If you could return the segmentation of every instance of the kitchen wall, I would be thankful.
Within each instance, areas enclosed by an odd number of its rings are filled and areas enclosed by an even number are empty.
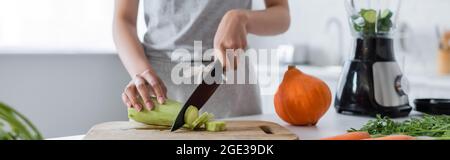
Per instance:
[[[282,35],[274,37],[263,37],[251,36],[250,41],[251,46],[258,48],[276,48],[280,45],[290,44],[298,46],[298,52],[308,52],[305,57],[312,65],[340,65],[343,60],[347,59],[352,49],[352,39],[349,31],[344,4],[344,0],[290,0],[292,24],[290,30],[286,33]],[[426,75],[433,75],[436,71],[436,59],[438,43],[436,31],[436,26],[442,26],[450,28],[450,0],[403,0],[403,5],[401,9],[401,14],[399,18],[399,28],[404,33],[399,33],[398,36],[404,39],[404,46],[400,46],[400,41],[397,41],[397,45],[399,61],[406,57],[406,62],[404,66],[407,73]],[[254,1],[254,9],[263,8],[263,1]]]
[[[95,124],[108,121],[112,121],[127,120],[127,115],[125,107],[122,103],[120,95],[129,80],[129,76],[121,64],[117,55],[113,54],[92,53],[88,54],[23,54],[0,54],[0,101],[6,103],[25,115],[35,124],[45,137],[54,137],[84,134]]]

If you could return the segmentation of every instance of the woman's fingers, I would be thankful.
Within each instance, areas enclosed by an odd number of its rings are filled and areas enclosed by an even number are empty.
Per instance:
[[[230,11],[225,14],[220,23],[216,32],[214,39],[214,48],[217,49],[215,55],[217,59],[221,62],[223,67],[225,70],[232,69],[236,70],[238,62],[235,62],[237,54],[241,52],[236,52],[236,50],[243,49],[247,48],[247,34],[246,23],[246,18],[245,14],[241,14],[242,12],[234,10],[236,11]]]
[[[152,110],[154,106],[154,105],[151,100],[150,91],[150,90],[147,84],[145,79],[139,75],[136,75],[134,81],[135,87],[136,85],[137,90],[145,105],[145,106],[148,110]]]
[[[150,84],[151,88],[152,87],[155,94],[159,103],[162,104],[165,102],[165,96],[166,94],[162,88],[162,85],[160,81],[153,79],[149,79],[151,80],[148,80]]]
[[[128,97],[125,93],[121,93],[123,94],[121,95],[123,103],[129,108],[132,108],[132,105]]]
[[[126,107],[134,108],[138,111],[141,111],[145,106],[148,110],[152,110],[155,106],[151,98],[152,97],[157,97],[158,103],[163,104],[167,98],[167,89],[161,79],[154,74],[151,70],[147,70],[141,74],[135,76],[133,80],[127,85],[122,96],[122,101],[128,106]],[[139,98],[142,98],[143,104],[141,104]]]
[[[147,71],[140,75],[148,82],[148,83],[150,86],[157,99],[158,103],[162,104],[165,102],[166,98],[166,91],[162,88],[164,88],[163,85],[164,85],[161,80],[160,82],[159,80],[156,76],[152,75],[152,73],[148,71]]]
[[[124,92],[128,98],[131,103],[131,104],[137,111],[141,111],[143,107],[142,106],[139,102],[138,100],[139,96],[135,85],[133,84],[135,83],[132,83],[128,84]]]
[[[164,95],[164,99],[167,99],[167,89],[165,85],[161,79],[159,77],[158,80],[161,85]]]
[[[240,44],[241,43],[240,41],[238,46],[238,44],[228,45],[223,45],[216,50],[216,54],[215,55],[219,60],[222,64],[223,68],[226,70],[236,70],[237,68],[237,58],[239,54],[242,54],[242,52],[245,52],[242,46],[244,45],[244,43]]]
[[[222,65],[222,67],[225,67],[226,65],[225,60],[226,60],[224,56],[225,54],[223,52],[222,48],[215,48],[214,53],[214,60],[218,60]]]

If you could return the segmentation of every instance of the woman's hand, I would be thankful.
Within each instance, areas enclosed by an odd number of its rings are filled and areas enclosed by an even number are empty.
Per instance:
[[[159,104],[163,104],[167,98],[167,90],[164,84],[160,78],[156,74],[152,69],[148,69],[142,73],[135,76],[126,87],[122,95],[122,99],[125,104],[130,108],[134,108],[138,111],[142,110],[144,106],[141,105],[139,98],[142,98],[145,106],[148,110],[151,110],[155,107],[150,97],[156,97]]]
[[[150,110],[155,106],[152,102],[150,96],[157,97],[158,103],[164,103],[167,97],[166,94],[166,88],[161,80],[152,69],[145,54],[144,48],[139,40],[137,33],[137,27],[136,27],[139,3],[139,0],[115,0],[115,7],[113,29],[114,40],[121,60],[130,75],[133,79],[126,87],[122,96],[122,100],[128,107],[132,107],[139,111],[140,111],[145,107]],[[144,103],[141,105],[141,98]]]
[[[248,33],[259,35],[275,35],[280,34],[288,30],[290,25],[290,17],[288,0],[265,0],[266,9],[254,11],[250,10],[232,10],[226,13],[222,19],[217,30],[214,41],[214,48],[216,49],[215,56],[221,62],[224,67],[227,67],[230,61],[227,57],[226,52],[227,49],[245,49],[247,46],[247,41],[246,37]],[[237,60],[236,54],[241,53],[235,51],[234,64],[234,68],[236,69]]]
[[[225,69],[231,62],[228,58],[226,54],[228,50],[232,50],[234,54],[240,53],[235,50],[241,49],[245,49],[247,46],[247,32],[246,25],[248,19],[246,13],[248,11],[242,10],[231,10],[226,13],[222,19],[217,30],[214,40],[214,48],[216,49],[215,56],[222,64]],[[235,54],[234,64],[234,69],[236,69],[237,59]]]

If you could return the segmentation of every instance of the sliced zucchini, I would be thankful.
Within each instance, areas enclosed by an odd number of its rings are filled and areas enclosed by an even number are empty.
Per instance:
[[[365,19],[367,23],[375,23],[377,20],[377,12],[374,10],[368,10],[364,12],[363,11],[362,17]]]
[[[206,125],[206,129],[207,131],[216,132],[225,131],[226,129],[226,123],[223,121],[210,121],[212,122],[207,122]]]
[[[192,130],[195,129],[202,127],[203,125],[211,119],[213,118],[213,115],[206,112],[203,113],[195,120],[193,122],[190,127],[191,127]]]
[[[188,126],[192,125],[192,124],[198,117],[198,108],[193,106],[189,106],[186,111],[185,114],[184,118],[185,120],[185,124],[190,125]]]

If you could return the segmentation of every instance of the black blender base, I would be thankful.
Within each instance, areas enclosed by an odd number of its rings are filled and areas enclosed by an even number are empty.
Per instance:
[[[384,117],[386,116],[392,118],[407,117],[410,113],[412,111],[412,107],[408,105],[403,106],[391,107],[380,107],[376,109],[365,109],[365,107],[353,105],[349,106],[345,106],[347,107],[340,106],[336,106],[336,111],[341,114],[359,115],[375,117],[380,114],[383,118]]]

